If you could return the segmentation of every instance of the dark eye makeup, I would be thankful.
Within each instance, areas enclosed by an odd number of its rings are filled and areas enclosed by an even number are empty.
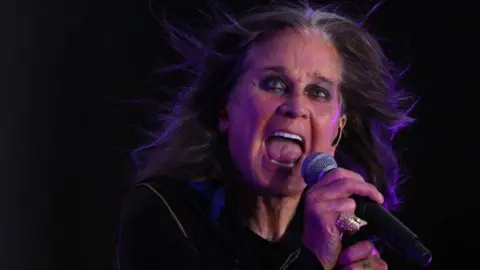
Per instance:
[[[288,94],[290,91],[290,86],[282,76],[276,75],[268,75],[260,80],[259,85],[261,89],[280,95]],[[305,87],[304,92],[310,97],[315,100],[320,99],[327,100],[327,101],[331,100],[331,91],[319,84],[310,84]]]

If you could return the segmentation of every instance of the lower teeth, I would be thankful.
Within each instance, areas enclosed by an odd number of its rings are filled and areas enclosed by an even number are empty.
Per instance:
[[[292,163],[282,163],[277,161],[273,159],[270,159],[271,162],[278,165],[289,168],[291,168],[296,164]]]

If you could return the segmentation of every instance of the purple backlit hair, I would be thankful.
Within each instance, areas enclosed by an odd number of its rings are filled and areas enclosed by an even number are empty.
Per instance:
[[[175,66],[173,70],[181,70],[192,79],[179,94],[173,104],[161,118],[163,126],[161,131],[155,135],[152,141],[136,149],[133,154],[136,161],[143,160],[142,166],[139,170],[138,178],[143,179],[152,176],[165,176],[200,181],[204,179],[231,179],[233,163],[229,156],[225,135],[220,134],[218,128],[218,115],[239,76],[242,72],[244,56],[250,47],[273,32],[288,28],[316,28],[336,47],[342,62],[342,76],[340,90],[342,96],[344,111],[348,119],[335,157],[339,165],[359,172],[370,182],[377,186],[385,196],[386,207],[391,208],[399,203],[394,191],[399,179],[399,172],[397,158],[391,146],[394,135],[401,128],[411,123],[413,119],[407,116],[408,109],[402,109],[405,102],[410,100],[406,93],[395,88],[396,80],[392,66],[383,53],[379,44],[362,26],[363,20],[358,22],[348,19],[336,11],[334,6],[328,6],[313,10],[309,5],[302,5],[272,6],[261,9],[250,10],[247,14],[238,18],[222,13],[223,18],[201,41],[192,35],[166,24],[172,46],[186,59],[183,64]]]

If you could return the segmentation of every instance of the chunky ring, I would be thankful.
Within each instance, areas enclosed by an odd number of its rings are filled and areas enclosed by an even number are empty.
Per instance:
[[[367,222],[352,214],[342,213],[341,213],[336,222],[336,224],[341,230],[345,231],[354,232],[359,230],[362,226],[367,225]]]

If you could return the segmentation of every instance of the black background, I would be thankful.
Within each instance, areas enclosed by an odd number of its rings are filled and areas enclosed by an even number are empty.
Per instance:
[[[121,199],[128,186],[133,169],[129,151],[143,140],[141,127],[151,127],[147,117],[153,116],[130,100],[144,98],[161,100],[160,85],[171,83],[151,72],[159,65],[173,59],[162,37],[162,30],[151,9],[157,11],[159,3],[142,0],[52,1],[47,0],[31,2],[6,0],[0,3],[1,38],[0,43],[0,178],[0,269],[112,269],[117,225]],[[416,124],[399,135],[398,146],[405,149],[403,157],[411,179],[403,185],[404,206],[399,215],[404,223],[421,237],[434,254],[432,265],[427,269],[462,269],[469,265],[478,265],[475,223],[471,220],[478,214],[476,185],[479,179],[477,157],[478,60],[476,51],[478,47],[477,13],[473,2],[403,1],[392,0],[384,3],[367,21],[376,36],[382,38],[388,56],[398,63],[411,66],[402,84],[422,98],[412,114],[419,119]],[[202,1],[169,1],[160,4],[169,14],[187,20],[194,19],[196,9],[206,6]],[[242,1],[227,5],[231,11],[238,11],[266,1]],[[376,3],[372,1],[349,1],[354,8],[364,13]]]

